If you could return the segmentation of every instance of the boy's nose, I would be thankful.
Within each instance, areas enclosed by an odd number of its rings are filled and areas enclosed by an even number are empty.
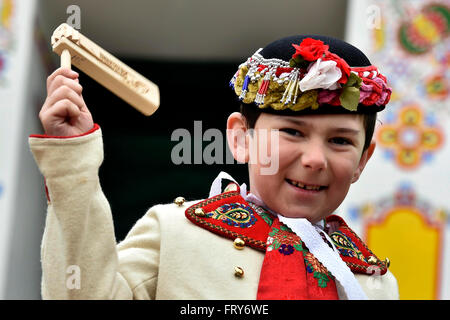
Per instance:
[[[326,169],[327,163],[325,153],[322,146],[312,143],[307,146],[303,152],[301,156],[301,162],[304,167],[311,169],[315,171]]]

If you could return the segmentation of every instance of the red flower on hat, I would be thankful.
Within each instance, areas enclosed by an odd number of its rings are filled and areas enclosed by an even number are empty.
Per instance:
[[[324,53],[328,51],[329,46],[324,44],[322,41],[310,38],[306,38],[299,44],[301,45],[292,44],[296,51],[291,58],[294,59],[300,55],[304,60],[309,61],[315,61],[323,56]]]
[[[294,59],[300,55],[304,60],[312,62],[312,61],[316,61],[320,58],[323,61],[327,61],[331,60],[336,62],[336,66],[342,71],[342,75],[338,82],[342,84],[346,83],[350,74],[350,67],[345,60],[341,58],[337,55],[328,51],[329,46],[324,44],[322,41],[310,38],[306,38],[298,45],[292,44],[296,51],[291,58]]]

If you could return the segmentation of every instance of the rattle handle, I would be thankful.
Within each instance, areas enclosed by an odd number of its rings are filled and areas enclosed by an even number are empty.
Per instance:
[[[71,69],[71,55],[69,50],[68,49],[64,49],[61,54],[61,66],[62,68],[66,68]]]

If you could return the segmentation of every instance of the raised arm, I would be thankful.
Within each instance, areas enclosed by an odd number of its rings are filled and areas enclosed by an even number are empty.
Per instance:
[[[40,169],[45,178],[48,201],[48,209],[41,249],[42,275],[42,298],[47,299],[118,299],[153,298],[152,292],[135,291],[137,286],[148,279],[155,279],[157,272],[157,263],[152,264],[148,256],[158,261],[158,228],[149,218],[143,218],[137,225],[139,231],[130,233],[131,237],[136,236],[142,240],[121,251],[140,252],[138,257],[121,252],[123,258],[119,258],[110,206],[102,191],[97,173],[103,160],[103,147],[101,129],[93,123],[92,117],[81,95],[82,88],[78,81],[78,75],[72,71],[60,68],[50,75],[47,82],[48,95],[39,115],[45,131],[45,135],[32,135],[29,139],[31,150]],[[143,272],[133,273],[133,265],[141,258],[149,262],[149,267]],[[149,238],[139,233],[140,229],[153,232]]]

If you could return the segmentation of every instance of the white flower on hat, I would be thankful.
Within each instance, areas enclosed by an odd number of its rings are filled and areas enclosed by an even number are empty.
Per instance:
[[[300,88],[302,92],[309,90],[320,88],[331,90],[336,90],[340,87],[337,81],[341,78],[342,74],[341,70],[337,67],[337,63],[331,60],[323,61],[319,59],[310,66],[307,73],[303,79],[299,83]]]

